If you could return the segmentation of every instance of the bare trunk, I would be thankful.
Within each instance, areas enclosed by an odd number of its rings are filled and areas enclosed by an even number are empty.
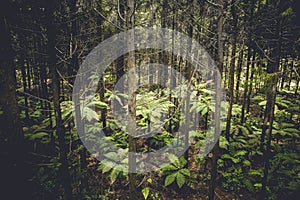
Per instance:
[[[235,62],[236,50],[236,46],[237,30],[236,32],[237,26],[237,17],[235,9],[235,4],[234,6],[235,1],[232,2],[231,10],[233,18],[233,26],[234,31],[233,38],[232,51],[230,63],[229,83],[229,105],[227,115],[226,130],[225,135],[227,140],[229,141],[230,137],[230,132],[232,113],[232,109],[234,98],[234,80]]]
[[[251,98],[253,90],[253,82],[255,71],[256,56],[256,52],[257,51],[253,50],[251,64],[251,71],[250,78],[249,89],[247,97],[247,104],[246,113],[249,113],[250,111]]]
[[[252,33],[253,32],[249,31],[248,38],[248,45],[247,62],[246,71],[245,78],[246,76],[245,82],[243,98],[242,112],[241,117],[241,121],[242,123],[245,122],[245,114],[247,107],[247,102],[248,102],[247,98],[249,87],[249,77],[250,65],[250,61],[252,53],[253,44],[252,43]],[[252,28],[253,22],[254,5],[255,3],[253,0],[251,3],[250,17],[249,21],[250,19],[250,28]]]
[[[239,53],[238,64],[237,68],[236,83],[236,96],[235,103],[238,103],[239,101],[240,95],[239,97],[240,91],[239,93],[240,86],[240,82],[242,69],[244,56],[244,51],[242,48]]]
[[[10,25],[14,25],[13,22],[15,16],[13,15],[15,11],[10,1],[4,1],[0,9],[0,35],[2,36],[0,42],[0,110],[0,156],[1,162],[0,169],[1,197],[4,199],[31,199],[30,183],[26,180],[29,179],[28,175],[30,175],[30,168],[25,164],[26,152],[24,141],[22,128],[19,119],[19,112],[17,103],[16,88],[15,65],[13,61],[14,57],[12,46],[12,37],[10,34]]]
[[[49,56],[50,72],[52,77],[53,97],[53,101],[55,114],[56,124],[56,132],[58,137],[60,156],[60,160],[61,164],[60,169],[60,176],[61,182],[63,186],[65,199],[68,200],[72,199],[72,190],[69,172],[68,173],[68,168],[67,151],[65,137],[65,132],[62,119],[60,103],[60,82],[59,77],[57,72],[56,55],[55,45],[56,35],[56,29],[54,25],[54,16],[55,2],[52,1],[47,4],[46,9],[47,16],[48,22],[47,30],[48,42],[48,50]]]
[[[129,97],[128,102],[128,110],[129,120],[127,128],[129,143],[129,180],[129,185],[130,199],[137,199],[136,176],[137,176],[136,171],[136,155],[135,157],[136,149],[136,141],[135,137],[136,129],[136,93],[135,95],[136,89],[136,77],[135,62],[135,58],[134,51],[128,52],[128,58],[127,63],[129,72],[128,73],[128,93]],[[127,28],[130,29],[134,28],[134,0],[127,0],[127,7],[128,7],[126,19],[127,23]],[[134,44],[134,33],[132,33],[128,39],[127,45],[130,49]]]
[[[273,86],[267,90],[267,94],[266,92],[267,98],[267,107],[264,118],[264,126],[262,132],[262,139],[264,139],[264,135],[266,135],[266,129],[267,121],[269,122],[268,129],[266,148],[263,153],[264,163],[264,174],[262,182],[262,197],[264,200],[267,196],[268,177],[270,165],[270,159],[272,158],[271,153],[272,130],[273,126],[274,112],[276,100],[277,86],[278,78],[278,74],[280,62],[281,48],[281,38],[280,40],[281,24],[280,19],[277,19],[275,26],[276,26],[275,38],[274,38],[276,42],[270,47],[271,51],[270,56],[271,60],[269,60],[267,68],[267,73],[274,77],[268,81],[270,82],[267,84]],[[264,145],[263,141],[260,145]],[[279,1],[279,5],[282,3]]]
[[[224,58],[223,57],[223,37],[222,39],[223,32],[223,28],[224,18],[223,14],[224,4],[223,0],[218,1],[223,6],[219,10],[218,29],[217,33],[218,37],[218,69],[220,74],[222,75]],[[209,192],[208,196],[209,200],[213,200],[215,195],[214,196],[216,186],[217,174],[217,165],[219,150],[219,139],[212,150],[212,163],[211,174],[211,178],[209,186]],[[216,100],[214,116],[215,117],[215,121],[214,138],[216,139],[217,135],[219,134],[221,130],[220,123],[220,113],[221,101],[220,97],[221,83],[221,77],[216,76]]]

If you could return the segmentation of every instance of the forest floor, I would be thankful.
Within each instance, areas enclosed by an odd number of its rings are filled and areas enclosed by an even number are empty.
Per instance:
[[[194,161],[190,161],[189,170],[194,174],[199,173],[203,174],[203,179],[196,180],[193,184],[193,188],[184,185],[180,190],[176,184],[172,184],[168,187],[164,186],[163,180],[157,172],[152,172],[145,174],[139,175],[137,179],[138,182],[140,187],[144,181],[148,178],[152,178],[153,182],[151,185],[150,193],[156,193],[158,196],[152,196],[152,199],[169,200],[204,200],[208,199],[209,177],[211,167],[209,163],[210,161],[204,166],[199,167],[199,164],[196,164],[195,160],[192,159],[196,157],[195,151],[189,150],[189,157]],[[124,179],[117,179],[115,183],[111,183],[107,175],[102,173],[101,171],[97,170],[99,163],[95,158],[91,157],[89,159],[90,161],[88,167],[89,186],[92,193],[96,193],[100,191],[101,194],[107,194],[109,199],[117,199],[122,200],[129,199],[128,180]],[[239,195],[231,192],[226,191],[221,185],[217,185],[215,192],[215,200],[232,200],[236,199],[247,200],[254,200],[258,198],[252,196],[246,191],[241,191]],[[139,194],[138,199],[144,199],[142,193],[140,192],[141,188],[138,187]]]

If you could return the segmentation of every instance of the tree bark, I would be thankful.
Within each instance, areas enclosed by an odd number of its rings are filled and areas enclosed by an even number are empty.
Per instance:
[[[128,75],[128,92],[129,98],[128,100],[129,120],[127,128],[129,143],[129,158],[128,162],[129,166],[129,188],[130,196],[129,194],[130,199],[137,199],[136,176],[137,176],[136,171],[136,155],[135,157],[136,149],[136,141],[135,137],[136,129],[136,81],[135,58],[134,50],[128,53],[127,65],[129,70]],[[127,6],[128,8],[126,16],[127,28],[132,30],[134,27],[134,11],[135,7],[134,0],[127,0]],[[129,36],[127,44],[130,49],[134,44],[134,33]]]
[[[239,53],[238,63],[237,67],[236,82],[236,87],[235,91],[236,91],[235,103],[238,103],[239,102],[240,94],[239,96],[240,92],[239,93],[240,86],[240,82],[242,69],[244,56],[244,51],[242,48]]]
[[[14,24],[14,17],[15,8],[11,1],[5,0],[0,8],[0,33],[1,37],[0,44],[0,116],[0,156],[1,162],[0,169],[1,197],[4,199],[31,199],[31,189],[29,181],[28,181],[30,173],[29,169],[25,163],[27,154],[26,147],[24,141],[22,128],[19,119],[19,113],[16,92],[16,81],[14,59],[14,53],[12,47],[12,36],[10,33],[10,25]]]
[[[47,28],[48,45],[47,43],[48,50],[50,69],[50,73],[52,77],[53,99],[54,109],[55,113],[56,127],[56,131],[58,138],[59,148],[60,154],[59,158],[61,163],[60,169],[59,170],[60,178],[64,191],[64,198],[67,200],[72,200],[72,189],[70,177],[68,170],[67,150],[66,145],[65,136],[65,132],[62,119],[60,101],[60,83],[59,76],[57,72],[57,64],[55,44],[56,44],[56,28],[54,24],[55,14],[54,16],[54,11],[56,7],[56,2],[54,1],[47,2],[45,7],[46,9],[47,23],[48,21]]]
[[[190,93],[189,95],[190,88],[190,84],[192,77],[192,66],[190,63],[186,62],[186,75],[188,82],[188,86],[186,98],[185,104],[186,102],[185,109],[185,141],[184,139],[185,144],[185,148],[187,148],[187,149],[184,154],[184,157],[187,162],[189,159],[189,134],[190,116]],[[190,21],[188,28],[188,32],[189,38],[192,38],[193,34],[193,28],[192,23],[193,25],[193,20],[190,16],[189,22]],[[190,10],[192,17],[193,15],[193,0],[189,0],[189,6],[191,6]],[[191,52],[192,44],[188,44],[187,54],[189,54]],[[188,161],[186,165],[185,167],[188,167]]]
[[[219,0],[219,4],[222,6],[219,10],[218,25],[217,31],[218,43],[218,69],[221,76],[222,76],[224,58],[223,55],[223,28],[224,18],[223,13],[225,4],[223,0]],[[214,200],[217,176],[217,163],[219,155],[219,141],[217,138],[217,142],[212,150],[212,163],[211,174],[211,178],[209,186],[209,191],[208,196],[209,200]],[[220,115],[221,101],[220,97],[221,85],[221,77],[216,76],[216,95],[215,93],[216,100],[214,116],[215,117],[215,121],[214,138],[216,139],[218,134],[221,132],[220,121]]]
[[[250,61],[252,53],[253,44],[252,43],[252,29],[251,31],[253,24],[253,17],[255,4],[255,0],[251,2],[250,12],[249,27],[248,40],[248,44],[247,61],[246,72],[245,76],[246,76],[244,89],[243,100],[242,108],[241,121],[243,124],[245,121],[245,112],[247,108],[247,102],[248,102],[247,98],[249,87],[249,77],[250,65]]]
[[[262,141],[261,145],[264,145],[264,138],[266,134],[267,123],[265,122],[269,122],[268,128],[266,148],[263,152],[264,164],[264,168],[263,172],[264,172],[262,183],[262,199],[265,199],[267,197],[267,193],[268,177],[270,165],[271,153],[272,129],[273,129],[274,111],[275,107],[277,90],[278,76],[280,62],[281,48],[281,37],[280,39],[281,31],[281,22],[279,17],[276,17],[275,32],[275,38],[270,37],[276,41],[272,42],[270,46],[270,60],[268,61],[267,72],[271,77],[266,85],[272,86],[267,89],[266,96],[267,94],[267,102],[265,114],[264,119],[264,126],[262,132]],[[281,12],[277,12],[277,16],[280,16]],[[279,2],[279,9],[282,2],[281,0]]]
[[[230,132],[232,113],[232,108],[234,100],[234,75],[235,67],[236,47],[237,29],[237,25],[238,21],[235,8],[235,1],[233,1],[231,7],[231,11],[233,19],[233,33],[232,50],[230,63],[229,82],[229,105],[227,114],[226,129],[225,135],[227,140],[229,141],[230,137]]]
[[[250,111],[251,98],[253,90],[253,82],[255,71],[256,55],[256,53],[255,48],[252,53],[251,67],[250,80],[248,94],[247,93],[246,113],[249,113]]]

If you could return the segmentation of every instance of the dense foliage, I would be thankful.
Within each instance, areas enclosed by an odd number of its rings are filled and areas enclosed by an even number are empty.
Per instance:
[[[41,1],[5,0],[1,7],[0,80],[0,135],[1,179],[4,199],[113,199],[298,199],[300,188],[300,99],[299,84],[300,80],[299,53],[299,11],[296,0],[175,0],[171,1],[139,0],[83,0]],[[215,61],[222,76],[222,84],[226,91],[227,102],[220,104],[221,111],[226,112],[226,116],[221,115],[221,136],[214,148],[208,155],[202,156],[203,146],[209,136],[213,141],[214,133],[209,128],[219,102],[213,98],[217,93],[208,86],[212,83],[205,80],[181,57],[166,51],[147,49],[131,52],[120,57],[111,64],[100,79],[96,95],[81,107],[72,102],[72,94],[75,78],[80,65],[86,57],[99,43],[112,36],[134,27],[161,27],[182,32],[200,43]],[[198,123],[195,129],[185,133],[184,139],[193,139],[192,144],[181,158],[171,153],[165,159],[170,163],[161,165],[151,172],[143,173],[130,173],[121,170],[121,164],[131,162],[122,158],[122,153],[111,152],[104,142],[101,147],[107,150],[101,163],[96,159],[97,155],[89,152],[82,143],[77,132],[82,131],[89,137],[104,129],[106,139],[125,151],[155,152],[175,141],[181,141],[183,136],[178,134],[181,121],[186,121],[188,125]],[[147,79],[148,84],[141,87],[130,98],[125,91],[115,91],[114,86],[130,68],[148,63],[160,63],[169,66],[169,71],[162,72],[158,69],[151,72],[152,76]],[[120,123],[123,116],[113,116],[113,110],[116,104],[129,112],[124,102],[131,102],[134,106],[134,120],[140,131],[152,133],[135,139],[126,133],[126,124]],[[171,69],[175,69],[186,78],[188,82],[172,83]],[[93,122],[94,126],[87,126],[77,131],[76,118],[84,122]],[[164,76],[164,81],[177,87],[163,88],[158,76]],[[199,113],[199,122],[190,121],[188,116],[193,112]],[[186,112],[180,112],[180,107],[190,102]],[[134,75],[137,79],[141,77],[142,70],[136,70]],[[187,84],[192,94],[187,93]],[[76,109],[81,111],[78,116]]]

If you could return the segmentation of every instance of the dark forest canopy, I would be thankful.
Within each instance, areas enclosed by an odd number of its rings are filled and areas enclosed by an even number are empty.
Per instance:
[[[211,199],[298,199],[300,188],[300,68],[299,63],[300,39],[299,8],[297,0],[140,0],[3,0],[0,9],[0,121],[1,189],[0,199]],[[134,43],[140,38],[131,31],[119,46],[107,46],[94,52],[96,57],[88,54],[104,41],[133,28],[157,30],[164,27],[168,30],[154,32],[145,42],[157,41],[158,48],[151,47],[128,52],[124,49],[135,49]],[[79,68],[100,60],[110,53],[115,58],[101,75]],[[192,45],[178,38],[172,31],[177,31],[193,41]],[[175,142],[177,149],[151,158],[162,149],[174,148]],[[198,61],[203,68],[217,69],[203,72],[198,70]],[[96,88],[91,96],[89,89],[93,82]],[[113,144],[120,150],[114,151],[109,144]],[[99,132],[104,134],[103,140],[99,140]],[[148,65],[154,62],[161,65]],[[146,171],[134,171],[139,168]],[[204,55],[202,49],[209,53]],[[175,154],[183,149],[180,155]]]

